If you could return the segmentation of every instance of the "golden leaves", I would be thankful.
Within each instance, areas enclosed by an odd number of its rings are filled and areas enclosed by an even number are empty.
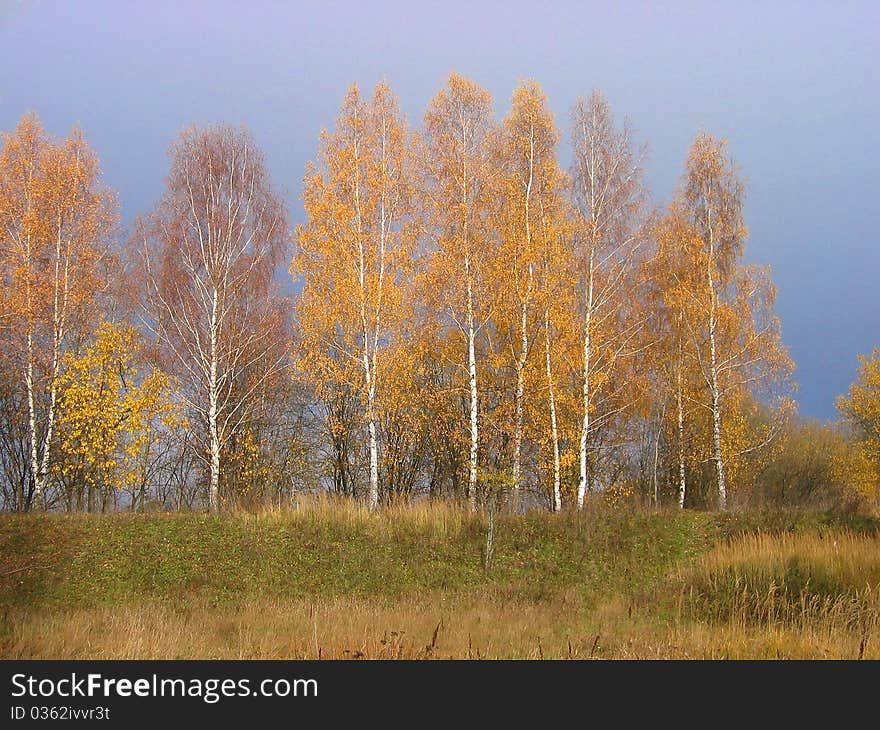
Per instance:
[[[35,114],[24,116],[14,132],[3,135],[0,150],[0,227],[5,233],[0,239],[0,299],[5,311],[15,315],[10,323],[19,334],[45,332],[56,338],[75,323],[90,316],[96,293],[104,285],[102,268],[109,258],[107,238],[116,221],[115,196],[100,184],[97,158],[78,129],[63,140],[56,141],[47,136]]]
[[[853,486],[864,495],[876,498],[880,489],[880,347],[875,347],[870,355],[860,355],[857,379],[851,385],[848,393],[838,399],[838,409],[855,435],[857,446],[855,453],[851,454],[846,463],[839,464],[839,468],[847,473]]]
[[[180,411],[170,396],[170,382],[165,374],[155,370],[140,378],[135,364],[138,334],[132,327],[112,322],[104,322],[98,327],[94,343],[79,356],[66,355],[64,372],[59,380],[60,404],[58,420],[59,436],[59,458],[56,466],[64,478],[78,477],[90,485],[108,488],[132,488],[138,481],[144,452],[152,447],[160,432],[181,426]]]

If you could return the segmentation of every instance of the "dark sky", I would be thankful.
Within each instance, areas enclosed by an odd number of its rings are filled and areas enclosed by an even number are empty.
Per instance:
[[[222,2],[0,0],[0,130],[9,131],[26,110],[37,110],[49,132],[62,136],[79,123],[101,159],[107,184],[119,191],[124,224],[149,207],[162,190],[169,141],[186,124],[219,121],[247,124],[265,150],[276,184],[287,191],[293,219],[301,221],[300,182],[306,161],[314,156],[319,130],[331,124],[346,87],[354,81],[368,88],[383,76],[392,84],[412,122],[419,122],[427,102],[454,68],[491,90],[499,115],[506,113],[511,91],[526,76],[540,81],[563,129],[575,97],[601,87],[618,113],[628,115],[652,151],[647,177],[657,204],[670,198],[691,140],[700,128],[726,138],[748,181],[747,219],[751,232],[746,258],[772,266],[784,336],[796,361],[802,414],[833,417],[835,396],[846,390],[855,373],[857,355],[880,343],[880,246],[878,74],[880,70],[880,2],[643,2],[453,2]]]

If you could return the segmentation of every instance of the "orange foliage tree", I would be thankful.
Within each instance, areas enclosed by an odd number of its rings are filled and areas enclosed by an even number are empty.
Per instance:
[[[403,334],[412,292],[408,290],[414,259],[415,234],[411,213],[413,204],[411,148],[407,126],[390,87],[384,82],[377,85],[371,99],[365,100],[354,85],[346,95],[333,132],[323,132],[319,159],[307,169],[303,199],[308,221],[297,230],[298,249],[290,270],[295,279],[303,281],[296,312],[301,336],[301,361],[317,382],[319,394],[341,386],[350,388],[360,399],[367,433],[369,459],[368,504],[372,510],[379,504],[380,445],[379,440],[380,401],[393,402],[395,383],[389,369],[407,352]]]
[[[0,298],[2,305],[2,349],[16,373],[27,411],[27,445],[30,489],[19,494],[18,509],[26,509],[34,502],[47,504],[47,486],[55,450],[59,381],[65,368],[64,353],[75,351],[97,314],[101,293],[107,289],[114,258],[110,250],[110,237],[117,218],[115,196],[101,183],[98,160],[79,130],[74,130],[66,139],[56,141],[46,134],[35,114],[26,115],[12,133],[3,135],[0,156]]]

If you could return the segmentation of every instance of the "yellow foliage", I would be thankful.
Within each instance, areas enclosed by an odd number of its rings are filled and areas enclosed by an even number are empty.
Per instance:
[[[848,395],[839,397],[838,408],[876,458],[880,455],[880,348],[875,347],[870,356],[859,356],[858,379],[851,385]]]
[[[609,487],[604,493],[604,499],[609,506],[614,507],[632,502],[637,492],[637,486],[631,482],[622,482]]]
[[[60,403],[58,421],[60,457],[55,468],[62,478],[80,478],[89,485],[110,488],[132,489],[137,485],[144,456],[157,438],[157,432],[174,428],[182,423],[178,406],[170,399],[169,377],[159,371],[153,371],[139,380],[133,363],[138,335],[133,327],[107,321],[99,326],[94,343],[79,356],[65,356],[64,371],[59,380]]]
[[[880,348],[875,347],[870,356],[860,356],[857,380],[851,386],[848,394],[838,399],[838,409],[851,427],[857,441],[856,447],[838,467],[847,477],[847,481],[855,491],[864,496],[876,499],[878,494],[878,481],[880,481]]]

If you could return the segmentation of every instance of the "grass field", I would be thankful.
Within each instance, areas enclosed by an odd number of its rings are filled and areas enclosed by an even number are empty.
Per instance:
[[[445,504],[425,504],[368,514],[353,504],[318,503],[287,512],[225,515],[0,515],[0,657],[14,658],[880,658],[880,522],[867,518],[845,520],[821,514],[718,514],[688,511],[655,513],[595,506],[583,514],[504,516],[495,521],[491,561],[486,561],[487,521]]]

